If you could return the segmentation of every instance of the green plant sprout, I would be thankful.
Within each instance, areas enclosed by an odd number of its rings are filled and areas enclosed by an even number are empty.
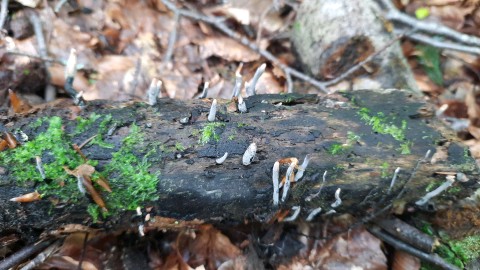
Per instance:
[[[213,140],[217,142],[221,139],[220,138],[219,134],[216,133],[215,129],[220,127],[224,127],[225,125],[224,123],[214,122],[212,123],[208,123],[201,131],[200,139],[199,140],[199,144],[204,145],[213,139]]]

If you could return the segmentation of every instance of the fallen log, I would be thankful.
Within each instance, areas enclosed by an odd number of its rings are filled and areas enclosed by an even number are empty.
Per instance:
[[[278,95],[257,95],[245,99],[248,113],[236,113],[234,101],[220,99],[214,123],[206,120],[212,101],[208,99],[184,101],[161,98],[155,107],[139,102],[119,103],[92,101],[79,113],[74,106],[38,109],[26,114],[1,118],[4,130],[28,139],[16,148],[0,152],[0,231],[15,230],[34,237],[41,231],[54,229],[69,223],[84,224],[99,223],[106,227],[129,226],[133,210],[138,207],[148,209],[152,215],[188,220],[196,218],[213,222],[223,221],[242,222],[246,220],[267,221],[279,210],[299,206],[299,218],[305,218],[315,210],[322,209],[318,216],[327,213],[349,213],[361,217],[388,205],[393,205],[396,212],[415,209],[432,211],[439,207],[450,205],[471,195],[479,187],[474,178],[478,177],[477,168],[467,149],[456,140],[456,135],[434,117],[418,113],[427,107],[423,100],[405,91],[357,91],[335,96],[323,96],[294,94]],[[273,205],[272,169],[276,160],[296,157],[300,163],[307,154],[311,160],[299,181],[291,184],[286,199],[277,206]],[[71,144],[79,144],[94,136],[81,150],[95,170],[90,176],[108,212],[103,212],[92,194],[83,194],[76,183],[80,180],[66,170],[72,171],[85,162]],[[445,175],[463,173],[470,181],[455,181],[449,192],[444,192],[422,205],[414,204],[428,192],[445,182]],[[8,200],[36,190],[43,196],[40,200],[28,203],[13,202]],[[243,154],[252,142],[258,147],[250,165],[242,165]],[[111,194],[96,184],[102,177],[110,184]],[[229,155],[222,164],[215,163],[226,151]],[[285,176],[288,162],[280,166],[280,176]],[[38,170],[39,165],[45,170],[45,180]],[[433,155],[420,164],[428,151]],[[302,168],[293,170],[297,177]],[[40,165],[36,162],[36,155],[42,160]],[[394,170],[401,168],[394,178]]]

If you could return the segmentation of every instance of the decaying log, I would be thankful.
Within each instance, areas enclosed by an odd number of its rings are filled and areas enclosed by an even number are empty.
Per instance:
[[[228,100],[218,100],[216,136],[210,137],[205,144],[201,143],[202,130],[208,125],[207,116],[211,103],[209,99],[185,101],[162,99],[153,107],[141,102],[121,104],[98,101],[91,101],[80,114],[84,119],[92,115],[111,115],[112,121],[102,135],[104,142],[112,144],[113,148],[104,148],[96,144],[88,144],[81,149],[87,158],[99,162],[95,169],[101,173],[112,159],[135,123],[145,139],[136,146],[135,155],[151,165],[147,170],[153,174],[158,173],[157,201],[140,201],[140,207],[153,207],[155,215],[184,219],[198,218],[213,221],[225,220],[239,222],[248,219],[262,221],[268,220],[280,208],[289,210],[293,206],[300,206],[299,218],[306,218],[313,209],[323,208],[317,218],[333,209],[334,193],[340,188],[341,204],[334,209],[338,213],[351,213],[360,217],[395,200],[395,206],[402,205],[404,209],[432,210],[436,206],[450,204],[471,195],[478,185],[474,179],[478,176],[477,168],[467,149],[456,141],[456,136],[435,117],[420,114],[427,104],[405,91],[357,91],[336,96],[323,97],[296,94],[280,95],[257,95],[245,99],[249,112],[242,114],[231,111],[232,103]],[[92,223],[86,208],[91,201],[77,190],[69,191],[82,199],[75,203],[55,200],[55,196],[45,196],[39,201],[28,203],[9,202],[11,198],[34,191],[38,184],[28,182],[22,185],[15,182],[15,164],[6,165],[0,160],[0,230],[14,229],[30,234],[46,229],[52,229],[67,223]],[[63,118],[63,128],[70,142],[78,144],[99,133],[102,117],[79,133],[74,132],[81,121],[68,119],[73,113],[71,107],[42,109],[29,114],[1,118],[6,129],[12,132],[22,130],[32,141],[47,129],[48,122],[37,126],[31,124],[55,115]],[[312,158],[301,180],[291,185],[287,199],[277,207],[273,206],[272,169],[275,161],[284,158],[295,157],[301,162],[308,153]],[[445,192],[434,198],[427,205],[419,206],[414,203],[426,194],[426,187],[435,188],[445,181],[445,173],[453,174],[463,172],[471,181],[454,183],[455,192]],[[104,226],[129,225],[133,213],[118,210],[102,221]],[[112,202],[108,199],[125,186],[121,181],[134,181],[130,179],[111,180],[119,174],[114,170],[104,176],[111,182],[112,194],[102,193],[110,210]],[[256,143],[257,153],[249,166],[242,165],[242,156],[250,143]],[[412,171],[418,161],[422,159],[428,150],[434,155],[434,161],[421,164],[412,178]],[[390,192],[387,193],[396,167],[402,167]],[[47,151],[42,156],[45,167],[54,157]],[[65,174],[64,183],[76,183],[75,177]],[[327,172],[321,193],[315,197],[310,196],[319,191],[325,170]],[[216,164],[216,159],[222,156],[229,152],[227,159],[221,164]],[[281,176],[285,175],[288,164],[280,166]],[[396,197],[405,185],[403,196]],[[6,150],[7,155],[15,150]],[[35,156],[30,161],[35,165]]]

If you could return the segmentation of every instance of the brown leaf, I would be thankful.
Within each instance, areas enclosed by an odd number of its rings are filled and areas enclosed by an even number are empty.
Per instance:
[[[17,113],[24,113],[26,112],[32,108],[32,106],[25,101],[18,97],[14,91],[10,89],[9,90],[9,96],[12,107],[14,112]]]
[[[179,240],[178,251],[185,257],[189,258],[187,262],[190,266],[195,267],[200,265],[204,265],[209,269],[217,269],[217,263],[221,263],[237,257],[241,254],[240,250],[234,245],[230,241],[227,237],[210,225],[202,225],[194,238],[189,235],[183,234],[179,235]]]
[[[234,40],[230,38],[221,36],[219,37],[207,37],[199,42],[200,48],[200,53],[202,58],[205,59],[209,57],[214,55],[222,58],[229,61],[247,62],[251,62],[259,59],[260,55]]]
[[[11,149],[16,148],[18,144],[18,142],[15,137],[14,135],[9,132],[4,132],[3,137],[3,138],[7,143],[8,147]]]
[[[98,178],[95,182],[103,188],[109,192],[113,192],[112,191],[106,179],[102,177],[101,177],[99,178]]]
[[[8,146],[8,144],[6,140],[0,139],[0,151],[1,151],[5,150]]]
[[[21,196],[10,199],[10,201],[15,202],[31,202],[36,201],[41,199],[41,194],[36,191],[34,192],[22,195]]]
[[[103,211],[108,211],[104,202],[102,198],[98,192],[95,189],[92,184],[91,180],[87,176],[83,176],[79,175],[81,176],[77,176],[85,187],[88,192],[91,196],[95,203],[102,208]]]

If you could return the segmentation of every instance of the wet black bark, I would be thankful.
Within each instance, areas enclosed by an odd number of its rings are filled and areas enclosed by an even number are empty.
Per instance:
[[[340,187],[343,203],[335,209],[337,213],[350,213],[362,217],[368,209],[385,205],[395,197],[406,183],[406,191],[399,201],[421,210],[432,210],[433,203],[421,209],[413,203],[426,193],[425,187],[433,182],[442,183],[446,177],[436,172],[464,172],[471,180],[465,183],[455,182],[456,193],[444,193],[433,200],[437,206],[455,202],[470,195],[478,186],[474,180],[478,175],[474,161],[452,133],[437,118],[418,116],[425,103],[403,91],[380,92],[374,91],[359,91],[335,97],[318,97],[314,95],[258,95],[246,99],[248,113],[227,112],[228,101],[221,101],[217,121],[225,125],[216,129],[220,140],[200,145],[198,131],[206,125],[211,100],[194,100],[186,101],[162,99],[153,108],[142,103],[118,104],[97,101],[89,103],[82,113],[87,117],[90,113],[109,114],[120,124],[114,134],[106,140],[117,145],[113,150],[96,146],[87,146],[82,150],[89,159],[99,160],[98,170],[108,163],[123,137],[127,136],[130,125],[135,122],[145,134],[143,149],[157,149],[151,157],[154,162],[151,171],[160,170],[158,190],[159,201],[145,202],[144,206],[153,206],[157,215],[182,219],[200,218],[205,220],[242,222],[246,219],[266,221],[279,209],[272,204],[272,166],[276,160],[294,156],[301,162],[306,154],[310,154],[312,159],[301,181],[292,185],[289,197],[280,207],[286,209],[301,205],[300,217],[305,218],[313,208],[322,207],[324,213],[332,209],[335,191]],[[30,235],[68,223],[91,223],[86,207],[88,200],[73,205],[67,203],[55,207],[45,198],[38,202],[22,204],[7,201],[13,197],[33,191],[34,187],[18,187],[7,168],[3,168],[0,187],[0,231],[15,230]],[[406,120],[405,141],[398,141],[388,134],[377,133],[358,115],[361,108],[367,108],[373,117],[383,112],[385,124],[400,126]],[[71,110],[50,108],[25,116],[5,117],[2,121],[10,131],[20,127],[31,139],[36,136],[28,131],[28,124],[40,117],[56,115],[66,118]],[[433,153],[444,150],[449,156],[433,164],[421,165],[412,179],[411,174],[417,162],[429,150]],[[242,165],[242,155],[251,142],[258,144],[257,156],[249,167]],[[109,218],[102,226],[121,226],[130,225],[131,212]],[[97,132],[92,128],[72,140],[76,143],[80,143]],[[393,172],[398,167],[402,167],[391,193],[387,195]],[[307,201],[306,198],[319,191],[325,170],[327,172],[326,181],[319,196]],[[230,155],[222,165],[215,164],[215,160],[226,152]],[[411,154],[401,154],[401,144],[409,143]],[[65,130],[72,130],[77,122],[65,120]],[[184,150],[174,150],[176,142],[186,146]],[[189,124],[181,124],[180,119],[190,117]]]

